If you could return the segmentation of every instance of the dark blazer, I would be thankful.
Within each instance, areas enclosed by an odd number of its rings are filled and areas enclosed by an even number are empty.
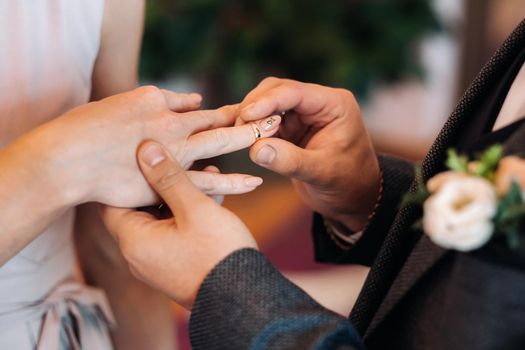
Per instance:
[[[433,245],[427,237],[410,229],[422,212],[415,206],[398,209],[400,198],[408,190],[414,190],[412,165],[389,157],[379,157],[384,176],[384,195],[375,217],[358,243],[348,252],[342,251],[328,237],[318,215],[314,219],[314,239],[317,260],[338,263],[359,263],[371,265],[371,270],[350,317],[350,321],[323,308],[279,273],[260,253],[249,249],[237,251],[221,262],[207,277],[199,290],[190,321],[190,336],[194,349],[359,349],[364,347],[373,349],[525,349],[525,249],[512,252],[490,245],[469,254],[445,250]],[[525,59],[525,21],[522,21],[473,82],[446,123],[421,166],[426,179],[443,170],[447,149],[454,146],[464,152],[474,153],[494,142],[503,143],[508,154],[525,153],[525,123],[519,121],[495,133],[490,130],[512,81]]]

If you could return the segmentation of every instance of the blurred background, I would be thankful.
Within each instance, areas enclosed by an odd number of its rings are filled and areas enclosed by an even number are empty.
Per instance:
[[[262,78],[270,75],[350,89],[357,97],[362,109],[363,116],[378,151],[397,155],[417,162],[421,160],[459,97],[487,59],[525,15],[524,0],[259,0],[148,0],[146,22],[140,73],[142,83],[152,83],[180,92],[196,91],[203,95],[206,109],[239,102]],[[245,172],[262,176],[266,182],[253,193],[227,198],[224,204],[244,220],[255,236],[262,250],[282,271],[326,306],[347,315],[369,270],[359,266],[338,267],[315,264],[310,239],[311,212],[297,198],[289,181],[266,171],[250,162],[246,150],[200,163],[198,167],[214,163],[224,172]],[[189,349],[187,334],[187,313],[174,306],[181,349]]]

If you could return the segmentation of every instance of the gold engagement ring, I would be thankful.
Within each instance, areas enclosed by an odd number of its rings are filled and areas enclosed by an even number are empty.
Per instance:
[[[250,123],[251,126],[254,133],[254,134],[256,141],[260,139],[262,136],[261,132],[257,125],[254,123]]]

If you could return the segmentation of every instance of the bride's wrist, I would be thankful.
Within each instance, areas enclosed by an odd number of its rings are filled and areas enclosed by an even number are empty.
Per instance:
[[[89,197],[90,189],[83,185],[87,182],[87,175],[88,171],[80,171],[76,165],[79,160],[72,159],[73,155],[73,151],[71,145],[63,138],[53,132],[52,129],[42,128],[41,130],[37,129],[34,133],[29,134],[26,140],[22,140],[26,143],[25,148],[30,153],[26,158],[29,163],[27,166],[34,172],[43,191],[50,193],[56,201],[56,204],[65,208],[73,207],[83,203],[89,201]]]

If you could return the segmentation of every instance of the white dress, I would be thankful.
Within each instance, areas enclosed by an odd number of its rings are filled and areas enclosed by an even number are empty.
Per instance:
[[[37,126],[62,114],[73,107],[88,102],[91,94],[91,77],[99,46],[104,8],[104,0],[0,0],[0,148]],[[113,320],[103,292],[79,284],[76,274],[76,261],[72,237],[74,214],[71,210],[45,230],[33,242],[0,268],[0,349],[67,349],[72,348],[95,349],[111,349],[111,344],[108,335],[108,327]],[[2,198],[1,203],[9,202]]]

